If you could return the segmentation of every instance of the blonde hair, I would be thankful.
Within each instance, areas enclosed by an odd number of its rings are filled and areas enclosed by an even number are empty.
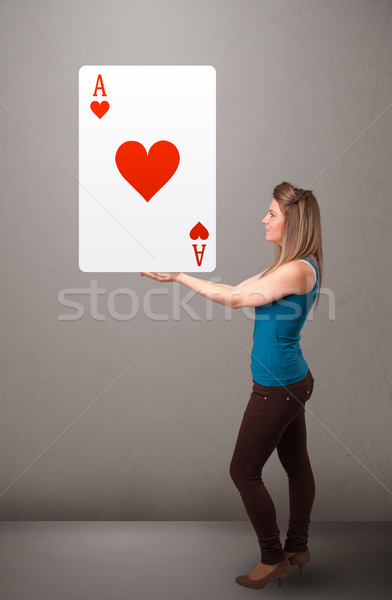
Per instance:
[[[297,188],[287,182],[283,182],[274,188],[273,195],[279,206],[284,218],[282,246],[275,244],[274,259],[272,265],[263,273],[263,277],[283,264],[306,257],[312,257],[316,260],[319,270],[319,286],[315,308],[319,302],[323,271],[322,237],[320,211],[318,202],[312,191]]]

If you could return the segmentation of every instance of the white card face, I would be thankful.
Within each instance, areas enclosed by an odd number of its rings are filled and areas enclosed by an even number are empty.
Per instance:
[[[106,66],[85,65],[79,69],[79,268],[85,272],[212,272],[216,266],[216,70],[211,66]]]

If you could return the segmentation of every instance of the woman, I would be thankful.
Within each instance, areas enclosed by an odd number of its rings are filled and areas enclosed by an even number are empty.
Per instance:
[[[300,347],[300,333],[308,314],[316,299],[318,306],[320,285],[322,278],[322,237],[319,205],[312,191],[295,188],[286,181],[275,187],[268,213],[262,220],[266,228],[266,240],[275,244],[274,260],[269,268],[233,287],[200,279],[181,273],[167,275],[158,273],[139,273],[158,281],[177,281],[218,303],[234,308],[255,306],[255,318],[251,364],[253,387],[240,427],[230,466],[230,475],[240,494],[250,520],[256,532],[262,559],[251,573],[237,577],[236,582],[246,587],[261,589],[273,578],[279,577],[279,586],[292,565],[298,565],[300,573],[311,558],[307,545],[311,511],[315,494],[315,484],[307,451],[305,417],[305,404],[312,395],[314,380]],[[274,504],[261,478],[262,468],[275,448],[288,477],[290,506],[289,524],[284,549],[281,545]]]

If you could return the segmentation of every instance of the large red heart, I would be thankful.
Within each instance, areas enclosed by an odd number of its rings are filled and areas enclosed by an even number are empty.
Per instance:
[[[118,170],[128,183],[148,202],[167,182],[173,175],[177,169],[179,163],[180,157],[179,153],[175,145],[168,141],[162,140],[153,144],[148,153],[142,144],[136,141],[127,141],[120,145],[115,156],[115,160]]]
[[[100,119],[104,116],[109,109],[110,105],[107,101],[102,101],[101,103],[97,101],[93,101],[90,105],[90,107],[93,113]]]

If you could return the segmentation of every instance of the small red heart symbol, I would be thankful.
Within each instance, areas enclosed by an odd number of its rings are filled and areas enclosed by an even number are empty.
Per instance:
[[[136,141],[128,141],[119,146],[115,156],[115,160],[118,170],[124,178],[147,202],[166,184],[176,171],[180,160],[180,155],[175,145],[168,141],[162,140],[153,144],[148,153],[142,144]]]
[[[104,116],[109,109],[110,105],[107,101],[102,101],[101,103],[97,101],[93,101],[90,105],[90,107],[93,113],[100,119]]]
[[[192,240],[195,240],[200,237],[202,240],[206,240],[209,236],[209,233],[207,229],[199,222],[191,229],[190,234],[189,234]]]

